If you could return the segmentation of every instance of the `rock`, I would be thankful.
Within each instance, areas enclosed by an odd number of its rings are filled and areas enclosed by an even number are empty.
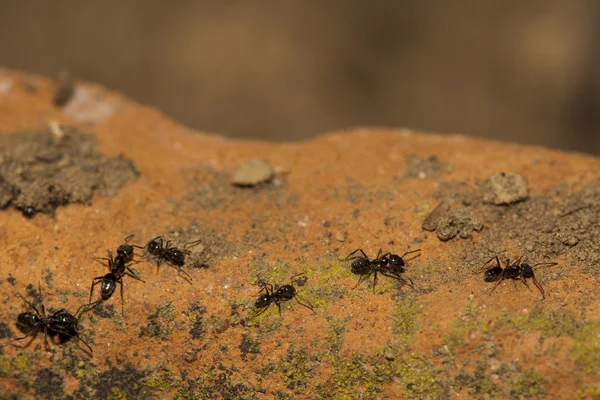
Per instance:
[[[232,176],[232,183],[237,186],[246,187],[255,186],[262,183],[266,183],[272,180],[275,173],[273,168],[267,161],[260,159],[251,159],[238,166]]]
[[[490,176],[483,186],[484,193],[483,200],[485,203],[489,203],[497,205],[501,205],[515,203],[524,200],[528,197],[528,186],[527,182],[523,176],[501,172]]]
[[[450,203],[444,200],[438,204],[438,205],[431,213],[427,215],[422,224],[422,229],[428,231],[436,231],[439,222],[442,218],[450,209]]]
[[[479,232],[483,227],[483,225],[476,217],[470,208],[464,207],[451,211],[448,215],[441,218],[440,219],[437,226],[437,235],[440,240],[445,241],[452,239],[458,235],[460,238],[467,239],[472,237],[473,230]]]
[[[58,397],[199,398],[447,398],[464,396],[525,398],[532,393],[547,393],[547,398],[565,398],[589,390],[581,386],[599,375],[588,355],[597,353],[597,313],[577,311],[579,303],[589,310],[600,310],[597,289],[600,227],[600,159],[590,156],[452,135],[425,134],[403,130],[363,128],[331,133],[300,142],[286,143],[227,139],[189,130],[157,112],[95,85],[79,81],[72,99],[61,109],[50,102],[56,84],[44,78],[0,70],[0,81],[35,83],[35,93],[18,83],[0,89],[0,142],[14,141],[10,153],[0,151],[0,175],[0,205],[13,204],[19,195],[27,198],[0,211],[0,343],[22,336],[15,317],[29,309],[16,293],[37,304],[40,281],[46,310],[76,310],[88,301],[90,282],[109,270],[91,257],[108,257],[133,234],[128,243],[142,247],[159,235],[186,254],[182,267],[146,261],[137,246],[132,269],[146,282],[124,276],[122,315],[120,288],[98,308],[80,315],[80,337],[93,347],[93,356],[79,340],[49,341],[55,355],[46,354],[43,331],[25,348],[7,345],[0,350],[0,383],[5,397],[40,398],[40,388],[50,385]],[[542,303],[532,281],[530,292],[524,285],[500,284],[493,293],[477,268],[494,255],[513,258],[523,255],[530,263],[557,261],[558,266],[535,268],[536,278],[545,290],[547,300]],[[403,272],[379,274],[374,292],[372,275],[360,283],[345,257],[359,248],[372,258],[381,250],[400,255],[420,248],[420,258],[407,255]],[[524,171],[534,196],[527,198],[521,191],[509,198],[500,176],[500,201],[519,201],[508,207],[483,206],[481,188],[474,185],[500,170]],[[283,185],[275,185],[271,166],[237,182],[266,190],[242,190],[232,185],[231,173],[244,160],[265,157],[288,174]],[[251,321],[262,283],[280,287],[292,283],[299,296],[271,307]],[[82,192],[81,200],[26,219],[21,212],[26,206],[43,206],[36,195],[57,196]],[[49,144],[31,141],[24,147],[15,132],[44,130],[54,120]],[[539,352],[539,338],[549,336],[563,347],[559,352]],[[417,150],[453,166],[438,171],[435,160],[407,158]],[[108,170],[86,162],[85,154],[97,154],[110,161]],[[61,185],[41,186],[47,173],[62,173]],[[72,128],[93,135],[93,141],[73,141]],[[506,368],[507,362],[515,368],[490,385],[491,375]],[[87,189],[73,191],[69,186],[80,173],[92,176],[78,179]],[[412,281],[416,290],[399,287],[396,273]],[[422,180],[403,177],[408,160],[416,160],[410,172]],[[422,209],[439,201],[439,205],[423,220]],[[435,229],[436,235],[424,234],[422,228]],[[443,358],[436,357],[435,349],[443,349]]]

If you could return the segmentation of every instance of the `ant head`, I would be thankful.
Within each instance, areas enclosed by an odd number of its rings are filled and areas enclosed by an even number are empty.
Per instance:
[[[403,258],[396,254],[392,254],[389,258],[389,262],[391,266],[396,267],[398,266],[403,267],[405,266],[405,262]]]
[[[163,243],[162,238],[158,238],[150,241],[147,245],[148,252],[152,254],[156,254],[162,250],[163,248]]]
[[[37,326],[40,322],[40,317],[34,312],[23,312],[18,315],[17,320],[17,326],[22,330],[29,330],[33,327]]]
[[[117,248],[117,254],[127,260],[129,260],[133,258],[134,248],[132,245],[127,244],[123,245],[122,245]]]
[[[521,273],[523,278],[533,278],[534,276],[533,268],[528,264],[525,263],[521,265]]]

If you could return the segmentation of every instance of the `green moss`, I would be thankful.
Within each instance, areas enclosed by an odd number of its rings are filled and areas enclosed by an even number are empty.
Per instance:
[[[527,399],[544,397],[547,395],[547,391],[542,386],[546,381],[538,374],[534,371],[527,371],[520,376],[511,386],[509,390],[510,398],[515,399],[522,398]]]
[[[584,324],[581,330],[574,335],[574,342],[571,349],[571,353],[575,359],[577,364],[587,373],[596,374],[600,374],[600,321],[594,321]]]
[[[393,331],[400,343],[407,344],[411,342],[414,336],[418,331],[419,327],[418,324],[421,311],[421,305],[417,303],[415,295],[407,295],[398,300],[394,305],[393,310]]]

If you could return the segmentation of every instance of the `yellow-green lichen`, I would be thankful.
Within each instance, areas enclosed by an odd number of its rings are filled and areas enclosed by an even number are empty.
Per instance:
[[[595,400],[600,400],[600,383],[596,383],[594,384],[590,384],[581,389],[580,390],[578,394],[580,398],[583,398]]]
[[[413,399],[445,399],[449,397],[449,392],[447,386],[433,367],[432,363],[425,357],[417,354],[406,354],[400,349],[393,351],[394,357],[388,356],[389,370],[391,376],[395,378],[401,383],[408,398]],[[380,367],[378,375],[383,373]]]
[[[574,342],[571,349],[571,353],[575,359],[576,363],[587,373],[594,374],[600,374],[600,321],[593,321],[587,323],[582,326],[581,330],[574,335]]]
[[[520,376],[511,386],[509,390],[510,399],[528,399],[544,397],[547,395],[547,391],[542,386],[546,381],[538,374],[534,371],[527,371]]]
[[[539,330],[544,337],[572,336],[578,329],[578,323],[572,312],[564,310],[553,310],[555,309],[546,310],[541,306],[535,306],[524,318],[518,318],[514,321],[517,328],[528,330]]]
[[[465,335],[471,331],[476,331],[483,333],[488,331],[489,327],[486,321],[477,318],[478,303],[474,301],[469,301],[465,307],[464,311],[459,318],[451,322],[451,330],[442,337],[442,344],[445,345],[450,353],[454,353],[456,347],[465,344]]]
[[[330,355],[336,353],[340,351],[343,345],[344,341],[344,334],[348,329],[346,325],[351,317],[338,318],[330,317],[328,320],[328,324],[327,331],[325,339],[323,346],[328,351]]]
[[[412,295],[408,295],[401,298],[394,304],[393,311],[393,331],[397,340],[403,344],[408,344],[419,330],[419,319],[422,309],[421,305],[416,300],[416,296]]]
[[[32,356],[28,354],[24,353],[19,353],[12,361],[10,366],[11,372],[18,371],[22,374],[27,374],[31,372],[33,367]]]
[[[377,378],[363,358],[356,354],[351,359],[345,358],[335,355],[329,359],[334,369],[332,380],[323,384],[317,386],[318,399],[370,399],[375,398],[376,394],[382,391],[383,387],[383,382]]]
[[[277,369],[279,370],[281,380],[287,388],[291,390],[296,394],[300,394],[311,384],[311,380],[314,375],[315,361],[311,360],[310,356],[306,348],[303,347],[298,349],[296,349],[292,343],[288,349],[286,356],[282,357]]]

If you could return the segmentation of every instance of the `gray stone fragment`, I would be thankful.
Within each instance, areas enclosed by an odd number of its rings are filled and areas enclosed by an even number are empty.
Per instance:
[[[484,183],[483,187],[484,191],[483,196],[483,201],[490,204],[501,205],[510,204],[527,199],[528,195],[528,184],[523,176],[501,172],[493,174]]]
[[[275,174],[273,167],[266,161],[261,159],[252,159],[246,161],[237,167],[232,176],[232,184],[244,187],[255,186],[261,183],[265,183],[271,181]]]

